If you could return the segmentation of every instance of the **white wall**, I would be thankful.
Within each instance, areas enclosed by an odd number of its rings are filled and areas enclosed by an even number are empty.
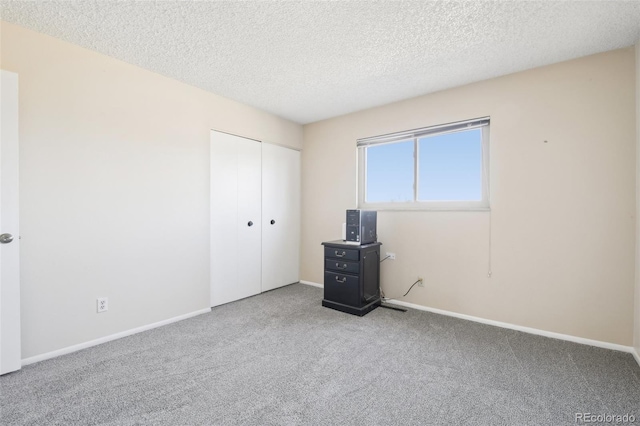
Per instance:
[[[23,359],[209,307],[209,132],[211,128],[299,148],[303,139],[301,126],[255,109],[73,45],[6,23],[2,23],[1,68],[20,74],[20,146],[22,302],[22,343]],[[96,314],[96,297],[109,297],[109,312]]]
[[[640,356],[640,42],[635,45],[636,73],[636,245],[635,260],[636,264],[635,286],[635,297],[634,346],[638,355]]]
[[[635,66],[633,48],[627,48],[527,71],[310,124],[304,127],[301,280],[323,283],[321,241],[339,238],[345,210],[356,205],[356,139],[483,116],[491,116],[491,212],[378,212],[378,234],[384,251],[396,252],[397,260],[381,264],[381,283],[387,296],[401,296],[419,276],[425,277],[425,288],[416,287],[404,300],[416,304],[538,329],[629,346],[633,339],[633,323],[635,199]],[[489,223],[492,218],[492,252],[489,251]],[[487,277],[489,256],[492,260],[492,278]]]

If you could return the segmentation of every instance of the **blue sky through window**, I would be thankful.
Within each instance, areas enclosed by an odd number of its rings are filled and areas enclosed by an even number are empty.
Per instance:
[[[473,201],[482,199],[482,130],[478,129],[452,133],[418,139],[419,147],[419,170],[418,201]]]
[[[418,201],[473,201],[482,199],[482,129],[469,130],[426,137],[418,139],[419,150],[418,175]],[[414,181],[414,144],[413,140],[366,147],[367,162],[366,191],[366,202],[372,203],[381,202],[402,202],[413,201],[414,197],[413,185]]]
[[[367,150],[366,202],[404,202],[413,200],[414,164],[413,154],[414,146],[413,140],[402,142],[370,146]]]

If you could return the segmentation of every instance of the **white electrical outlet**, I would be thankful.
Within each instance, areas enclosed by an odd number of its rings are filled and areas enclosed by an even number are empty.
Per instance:
[[[422,277],[418,277],[418,284],[416,284],[420,287],[424,287],[424,281]]]
[[[104,312],[108,310],[108,298],[104,297],[106,298],[98,298],[97,301],[97,312],[99,313]]]
[[[386,252],[386,257],[387,257],[391,260],[395,260],[396,258],[396,254],[391,252]]]

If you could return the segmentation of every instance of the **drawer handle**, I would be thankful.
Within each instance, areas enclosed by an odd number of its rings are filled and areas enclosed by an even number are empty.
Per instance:
[[[335,251],[335,256],[338,257],[344,257],[346,255],[346,251],[342,251],[341,253],[336,250]]]
[[[336,263],[336,267],[340,269],[346,269],[348,265],[347,264],[343,264],[341,265],[338,263]]]
[[[346,281],[346,277],[344,277],[340,280],[337,275],[335,278],[337,282],[341,283],[345,283]]]

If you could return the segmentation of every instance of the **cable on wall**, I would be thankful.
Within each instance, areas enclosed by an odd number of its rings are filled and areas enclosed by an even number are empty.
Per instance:
[[[409,288],[405,294],[399,297],[395,298],[387,298],[384,293],[381,286],[380,287],[380,293],[382,301],[385,302],[391,300],[397,300],[395,299],[403,298],[409,294],[409,292],[413,289],[415,285],[423,281],[423,280],[424,279],[420,278],[414,282]],[[400,311],[406,312],[406,309],[401,308],[382,305],[380,306],[383,307]]]
[[[407,291],[402,297],[406,297],[416,284],[417,284],[423,280],[421,278],[419,279],[411,285],[411,286]]]

